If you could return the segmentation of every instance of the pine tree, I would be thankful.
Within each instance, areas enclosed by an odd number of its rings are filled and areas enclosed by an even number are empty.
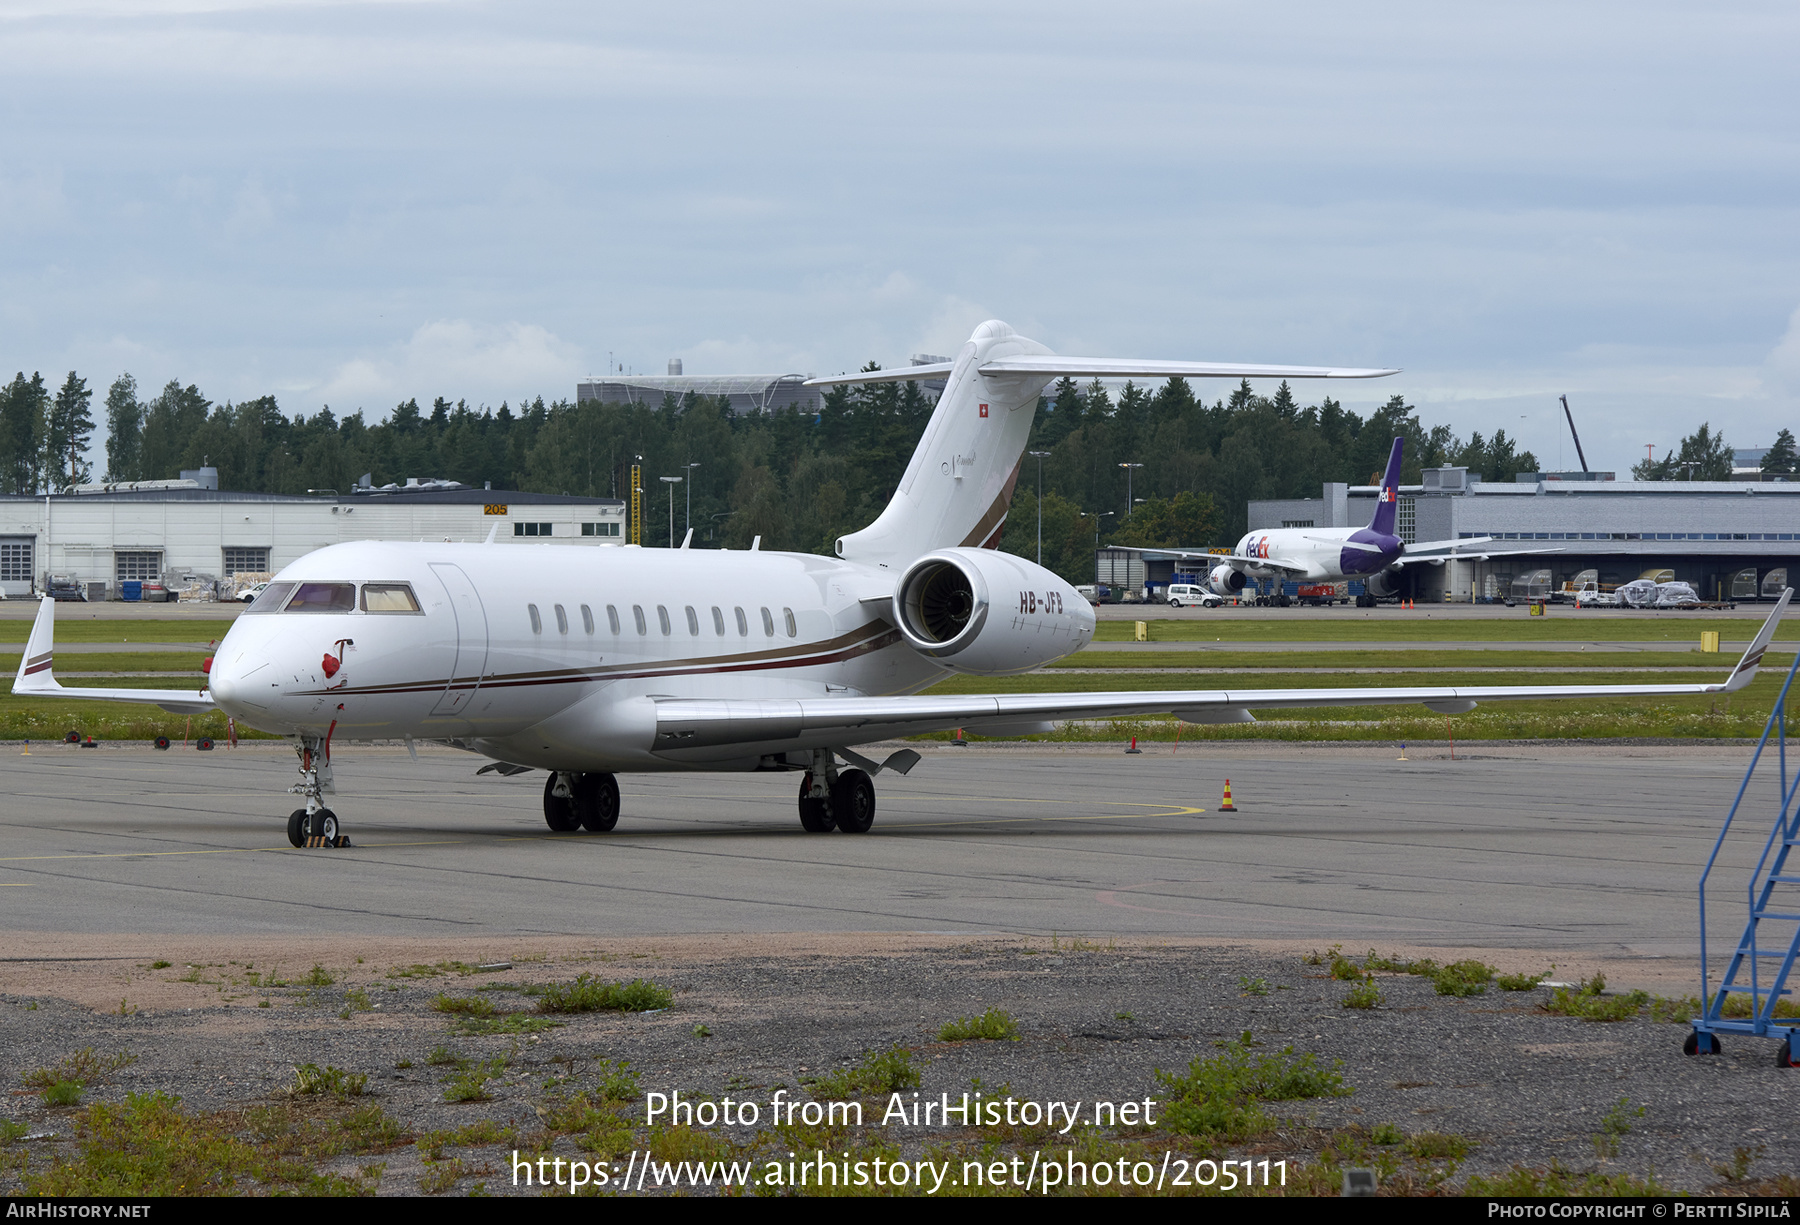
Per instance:
[[[1765,475],[1794,475],[1800,466],[1800,452],[1797,452],[1795,437],[1792,432],[1784,428],[1779,431],[1776,441],[1764,455],[1760,469]]]
[[[120,375],[109,389],[106,400],[106,409],[108,432],[105,446],[107,457],[106,480],[111,481],[128,481],[138,479],[144,406],[138,401],[136,380],[129,373]]]
[[[93,394],[84,380],[72,370],[51,406],[46,423],[42,468],[46,489],[85,483],[91,478],[91,466],[84,458],[94,429],[90,408]]]

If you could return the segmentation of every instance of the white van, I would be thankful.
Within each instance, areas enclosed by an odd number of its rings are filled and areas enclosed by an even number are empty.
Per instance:
[[[1183,606],[1196,605],[1209,608],[1223,604],[1223,599],[1215,593],[1198,585],[1182,584],[1172,584],[1167,588],[1166,596],[1169,606],[1178,608]]]

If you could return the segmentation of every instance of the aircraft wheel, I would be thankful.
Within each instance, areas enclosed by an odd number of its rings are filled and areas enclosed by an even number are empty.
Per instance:
[[[335,843],[339,835],[339,820],[331,809],[323,808],[312,814],[309,825],[309,835],[315,837],[323,837],[328,845]]]
[[[579,828],[580,822],[571,798],[555,796],[554,791],[559,775],[552,770],[546,784],[544,794],[544,813],[547,825],[553,832],[571,832]]]
[[[837,830],[848,833],[863,833],[870,829],[875,818],[876,802],[872,781],[866,773],[860,770],[850,770],[841,774],[831,790],[831,809]]]
[[[812,782],[812,776],[809,772],[804,777],[798,800],[800,820],[804,830],[810,833],[830,832],[834,827],[834,818],[825,798],[813,798],[808,795]]]
[[[574,788],[574,812],[579,818],[580,824],[590,832],[601,833],[610,831],[616,826],[620,812],[620,797],[615,775],[605,773],[585,773],[577,777]]]
[[[1721,1047],[1717,1036],[1709,1033],[1705,1037],[1705,1051],[1702,1050],[1702,1036],[1696,1031],[1690,1031],[1683,1045],[1683,1054],[1690,1056],[1695,1056],[1701,1053],[1716,1055],[1721,1053]]]
[[[303,809],[297,809],[290,815],[287,825],[287,835],[292,846],[298,848],[305,846],[306,836],[307,812]]]

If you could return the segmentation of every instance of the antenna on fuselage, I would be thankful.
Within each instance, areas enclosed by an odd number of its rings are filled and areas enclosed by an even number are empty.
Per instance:
[[[693,528],[688,528],[678,549],[687,550],[693,537]]]
[[[750,547],[750,551],[759,551],[762,537],[758,535],[754,537],[752,545]]]
[[[483,543],[490,545],[495,543],[500,523],[496,523],[492,526]]]

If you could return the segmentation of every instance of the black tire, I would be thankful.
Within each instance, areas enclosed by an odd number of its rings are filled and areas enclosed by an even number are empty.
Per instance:
[[[311,837],[324,837],[327,846],[335,842],[339,835],[340,829],[338,819],[333,811],[327,808],[321,808],[311,815],[307,834]]]
[[[823,833],[832,831],[835,824],[828,801],[824,798],[813,798],[808,795],[812,784],[812,775],[808,772],[803,778],[798,803],[800,820],[804,830],[810,833]]]
[[[620,811],[620,799],[616,776],[605,773],[585,773],[577,776],[574,788],[574,813],[582,826],[591,832],[600,833],[608,832],[616,826]]]
[[[563,833],[576,831],[580,826],[580,822],[571,798],[555,796],[554,791],[559,776],[556,771],[551,771],[545,786],[543,804],[546,823],[553,832]]]
[[[212,739],[208,737],[201,737],[196,742],[195,746],[197,751],[211,751],[214,747],[214,743]]]
[[[1721,1053],[1721,1048],[1717,1036],[1709,1033],[1705,1035],[1706,1043],[1706,1049],[1702,1051],[1701,1036],[1697,1031],[1691,1031],[1683,1043],[1683,1053],[1688,1056],[1695,1056],[1702,1053],[1716,1055]]]
[[[296,848],[300,848],[305,845],[307,834],[306,826],[307,822],[307,812],[303,809],[297,809],[288,817],[287,830],[287,835],[291,845]]]
[[[155,738],[154,747],[158,750],[166,750],[170,748],[171,742],[169,738],[165,736],[159,736]]]
[[[864,771],[854,769],[841,773],[831,789],[831,812],[837,829],[842,832],[858,834],[868,832],[875,818],[876,799],[872,781]]]

